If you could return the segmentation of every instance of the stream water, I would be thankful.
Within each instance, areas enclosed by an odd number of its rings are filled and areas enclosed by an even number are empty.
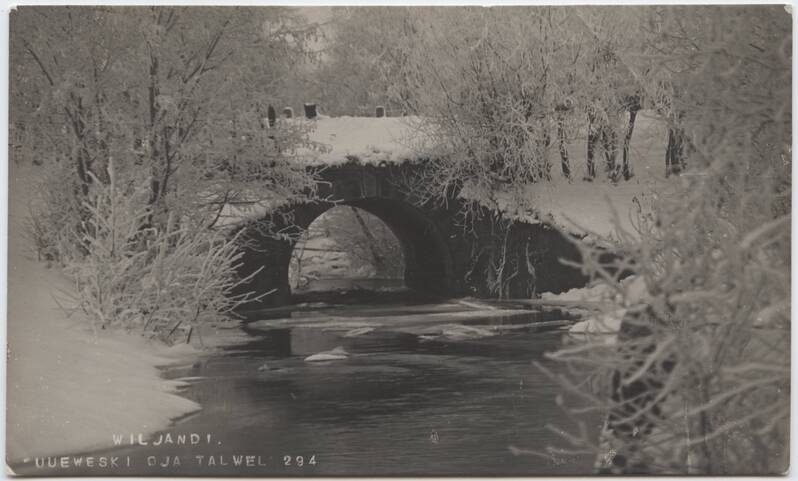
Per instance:
[[[555,321],[564,317],[557,311],[504,311],[475,308],[456,303],[414,304],[398,305],[355,305],[282,313],[283,318],[265,319],[245,325],[246,342],[211,353],[193,365],[166,369],[165,377],[186,380],[188,385],[181,394],[200,403],[204,409],[181,420],[168,430],[140,442],[135,433],[125,433],[121,445],[92,455],[116,457],[119,468],[74,466],[67,470],[40,468],[29,474],[108,475],[281,476],[346,475],[542,475],[589,474],[593,463],[591,455],[551,459],[512,453],[510,447],[542,451],[548,446],[566,446],[565,442],[545,428],[548,423],[568,430],[574,427],[555,402],[556,386],[532,364],[534,360],[560,370],[543,356],[561,346],[564,333]],[[307,356],[341,346],[349,355],[345,359],[316,363],[304,361]],[[590,427],[596,429],[601,419],[590,419]]]

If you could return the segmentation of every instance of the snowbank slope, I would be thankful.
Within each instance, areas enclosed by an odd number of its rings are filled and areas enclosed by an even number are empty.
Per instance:
[[[185,349],[170,349],[150,344],[135,335],[102,332],[95,336],[75,313],[70,319],[57,303],[71,287],[69,282],[57,269],[49,269],[39,262],[25,237],[24,225],[37,168],[11,166],[9,173],[9,234],[7,335],[9,353],[7,365],[6,433],[7,461],[13,462],[36,456],[67,453],[111,446],[112,433],[152,433],[168,426],[171,419],[199,409],[198,404],[173,394],[177,384],[162,379],[156,366],[166,364],[188,354]]]

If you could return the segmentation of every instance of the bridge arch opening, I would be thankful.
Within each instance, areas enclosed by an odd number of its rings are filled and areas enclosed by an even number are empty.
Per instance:
[[[400,241],[387,224],[374,215],[360,208],[347,205],[338,205],[319,215],[308,227],[293,247],[289,268],[289,285],[293,293],[357,289],[380,290],[400,290],[404,288],[404,256]]]
[[[292,226],[284,226],[286,230],[305,232],[317,218],[333,208],[356,208],[366,212],[383,222],[396,238],[401,249],[404,287],[427,296],[449,296],[455,284],[451,254],[439,226],[422,209],[402,199],[375,197],[366,197],[332,203],[318,202],[299,205],[289,208]],[[242,290],[258,292],[272,292],[251,308],[276,306],[290,303],[292,299],[291,263],[299,235],[290,240],[256,233],[247,241],[239,270],[243,278],[255,272],[250,281]],[[270,220],[279,224],[279,216],[272,215]]]

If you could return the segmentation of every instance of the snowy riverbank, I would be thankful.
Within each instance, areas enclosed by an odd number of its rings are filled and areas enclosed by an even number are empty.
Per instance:
[[[636,276],[630,276],[619,282],[619,287],[623,290],[623,294],[611,288],[608,284],[600,283],[582,288],[575,288],[560,294],[555,294],[548,292],[540,294],[543,301],[587,303],[596,306],[605,306],[601,310],[592,312],[581,309],[577,309],[585,314],[585,318],[570,327],[569,332],[573,334],[617,334],[628,308],[644,303],[648,298],[648,292],[644,278]]]
[[[18,461],[28,457],[69,453],[111,446],[114,433],[153,433],[168,426],[173,419],[199,409],[200,405],[174,394],[180,383],[161,379],[157,366],[189,361],[198,355],[199,351],[186,345],[171,348],[147,342],[135,334],[108,332],[93,333],[77,312],[69,317],[61,307],[71,287],[69,280],[56,268],[48,268],[36,259],[36,255],[26,238],[24,226],[38,168],[10,166],[9,175],[9,231],[7,336],[8,346],[7,369],[7,462]]]

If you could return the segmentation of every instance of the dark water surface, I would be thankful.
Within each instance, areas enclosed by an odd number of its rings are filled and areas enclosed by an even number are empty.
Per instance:
[[[531,312],[503,316],[454,304],[392,306],[354,306],[293,314],[296,322],[277,319],[245,326],[248,342],[209,355],[192,366],[166,370],[167,378],[189,380],[183,395],[202,404],[203,410],[176,423],[172,428],[145,441],[161,442],[159,447],[132,445],[127,435],[122,445],[93,455],[118,457],[119,469],[74,467],[67,469],[19,469],[20,474],[204,476],[333,475],[517,475],[590,474],[593,459],[589,456],[552,460],[511,454],[509,446],[543,451],[548,445],[565,446],[563,441],[544,428],[546,424],[574,428],[555,403],[556,386],[531,364],[561,345],[564,331],[515,326],[558,317]],[[317,363],[304,362],[306,356],[340,346],[350,353],[349,359]],[[371,320],[379,328],[354,338],[344,336],[351,328]],[[457,331],[455,324],[479,327],[482,331]],[[183,434],[186,444],[176,444]]]

